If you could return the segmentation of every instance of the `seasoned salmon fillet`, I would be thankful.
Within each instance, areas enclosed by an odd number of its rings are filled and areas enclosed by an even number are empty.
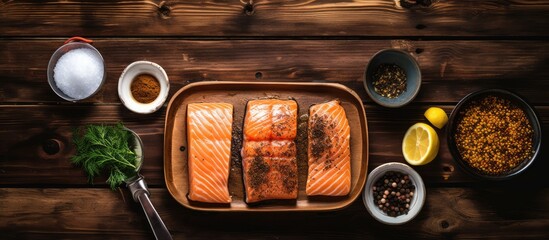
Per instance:
[[[190,200],[211,203],[230,203],[231,199],[228,188],[228,182],[230,167],[230,162],[231,140],[233,116],[233,105],[226,103],[193,103],[187,105],[187,131],[188,153],[189,187],[188,197]]]
[[[308,133],[308,165],[309,165],[306,189],[306,194],[310,196],[315,195],[338,196],[347,195],[350,191],[351,184],[350,141],[350,129],[344,109],[336,99],[329,102],[311,106],[309,110]]]
[[[297,174],[296,145],[294,141],[297,134],[297,103],[292,100],[285,100],[267,99],[265,100],[253,100],[248,102],[244,121],[243,138],[244,139],[242,153],[244,182],[246,194],[246,202],[251,203],[271,199],[296,199],[298,191],[297,182],[298,184]]]

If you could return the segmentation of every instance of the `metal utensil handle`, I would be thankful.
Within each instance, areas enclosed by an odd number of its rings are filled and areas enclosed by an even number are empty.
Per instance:
[[[141,176],[137,180],[127,185],[129,188],[135,201],[140,203],[144,211],[148,221],[157,240],[171,240],[172,238],[167,228],[157,212],[149,198],[150,193],[147,188],[146,182],[144,180]]]
[[[167,228],[152,204],[148,196],[145,192],[140,192],[138,196],[139,201],[147,217],[149,223],[157,240],[171,240],[172,238]]]

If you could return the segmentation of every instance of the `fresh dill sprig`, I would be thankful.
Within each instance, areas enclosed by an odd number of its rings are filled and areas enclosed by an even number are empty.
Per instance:
[[[121,123],[119,123],[113,126],[105,125],[89,125],[83,130],[80,128],[75,130],[73,139],[77,152],[70,160],[77,166],[82,166],[83,170],[87,173],[89,182],[93,184],[93,179],[97,176],[106,172],[109,176],[106,182],[109,184],[110,188],[114,190],[126,179],[136,174],[139,158],[133,150],[134,137],[131,132],[127,131]]]

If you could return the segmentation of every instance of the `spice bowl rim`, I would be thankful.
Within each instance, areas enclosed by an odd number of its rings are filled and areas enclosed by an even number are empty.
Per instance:
[[[107,76],[106,65],[103,57],[99,51],[92,45],[88,43],[84,42],[70,42],[64,44],[57,48],[55,52],[51,56],[48,63],[47,72],[47,77],[48,83],[53,91],[60,97],[65,100],[75,103],[84,100],[89,99],[100,91],[106,81]],[[97,88],[89,96],[82,98],[73,98],[69,96],[60,90],[57,86],[55,82],[54,75],[54,69],[57,63],[62,56],[72,50],[80,48],[91,49],[96,53],[100,60],[103,67],[103,77],[100,83]]]
[[[470,93],[461,99],[451,112],[446,130],[447,144],[451,155],[453,159],[460,167],[464,171],[471,176],[481,180],[500,181],[511,179],[519,175],[527,170],[538,156],[541,149],[542,133],[541,125],[537,114],[534,108],[521,96],[511,91],[504,89],[486,89],[480,90]],[[504,174],[498,175],[491,175],[485,174],[466,163],[461,156],[456,144],[454,134],[457,127],[460,111],[474,100],[490,95],[495,95],[509,100],[523,110],[532,126],[534,133],[533,145],[534,153],[530,159],[525,160],[516,167]]]
[[[417,60],[409,53],[402,50],[389,48],[391,49],[383,49],[375,53],[370,59],[364,71],[363,85],[369,97],[375,102],[383,107],[394,108],[402,107],[413,101],[418,94],[421,87],[422,79],[421,69]],[[399,55],[399,58],[403,58],[410,66],[416,70],[417,74],[412,77],[408,71],[406,71],[405,67],[398,65],[406,72],[407,78],[407,91],[411,91],[411,93],[402,93],[405,94],[395,98],[388,98],[381,95],[374,91],[372,84],[371,85],[374,67],[378,66],[383,63],[390,63],[382,59],[389,53],[394,53]],[[411,87],[410,83],[415,82],[414,87]],[[373,66],[377,62],[381,63]]]
[[[397,162],[388,162],[377,167],[368,174],[368,178],[362,194],[363,196],[363,203],[370,214],[373,217],[379,222],[390,225],[400,225],[409,222],[417,216],[423,207],[426,199],[426,189],[423,181],[420,175],[411,167],[403,163]],[[408,175],[414,185],[416,190],[411,202],[408,214],[401,215],[396,217],[389,216],[381,211],[376,204],[373,203],[373,195],[372,188],[376,181],[388,171],[394,171],[404,173]]]
[[[120,99],[124,106],[135,113],[144,114],[149,114],[158,111],[163,105],[167,99],[169,94],[169,79],[164,69],[158,64],[150,61],[140,60],[131,63],[124,69],[120,76],[118,83],[118,94]],[[160,90],[159,94],[154,101],[147,103],[138,102],[133,96],[131,92],[130,85],[134,78],[134,77],[144,73],[153,75],[160,83]],[[142,66],[148,70],[136,69],[141,66]]]

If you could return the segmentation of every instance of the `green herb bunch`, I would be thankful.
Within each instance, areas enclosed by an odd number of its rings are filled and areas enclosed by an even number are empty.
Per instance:
[[[72,162],[77,165],[82,167],[88,176],[88,180],[92,183],[94,178],[103,172],[109,174],[107,181],[113,191],[126,179],[136,174],[139,158],[133,150],[134,137],[131,132],[127,131],[121,123],[119,123],[113,126],[105,125],[88,125],[84,131],[80,128],[76,130],[73,136],[73,140],[77,150],[76,155],[71,158]]]

